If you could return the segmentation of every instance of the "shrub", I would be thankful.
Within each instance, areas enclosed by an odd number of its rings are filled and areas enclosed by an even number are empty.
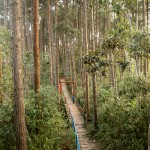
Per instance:
[[[93,135],[100,140],[101,144],[103,145],[105,150],[146,150],[147,148],[148,123],[148,114],[150,90],[150,84],[149,80],[143,77],[138,77],[128,76],[123,79],[119,84],[120,85],[116,88],[118,89],[118,94],[112,92],[114,91],[104,86],[99,87],[98,90],[98,113],[99,129],[96,133],[93,129],[93,127],[89,126],[87,127],[90,131],[91,135]],[[140,101],[140,106],[139,104]]]
[[[27,133],[28,139],[28,149],[33,150],[44,150],[42,149],[51,150],[64,150],[64,147],[68,149],[69,150],[73,150],[75,146],[74,143],[74,139],[75,139],[74,135],[73,130],[69,128],[67,122],[65,122],[64,118],[63,120],[62,113],[57,110],[57,103],[58,95],[56,91],[56,90],[49,86],[41,86],[41,89],[38,101],[38,104],[35,100],[35,95],[34,91],[30,90],[29,97],[30,98],[25,100],[26,106],[26,123],[28,134]],[[12,105],[9,101],[8,103],[5,103],[4,107],[0,107],[0,125],[1,123],[0,130],[0,150],[15,150],[15,142],[14,121],[12,107]]]

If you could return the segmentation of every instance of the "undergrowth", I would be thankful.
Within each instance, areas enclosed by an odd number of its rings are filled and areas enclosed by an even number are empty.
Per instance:
[[[117,92],[118,93],[114,93],[114,91],[104,85],[99,86],[97,95],[98,101],[98,114],[99,130],[95,131],[93,126],[91,122],[87,127],[89,134],[90,134],[96,138],[101,144],[104,150],[147,150],[148,132],[148,117],[149,119],[148,112],[149,108],[150,90],[150,81],[147,79],[141,76],[137,77],[132,76],[128,76],[118,83]]]
[[[26,107],[26,122],[28,141],[28,149],[33,150],[44,150],[42,149],[49,150],[71,150],[75,149],[74,139],[75,139],[73,131],[70,127],[68,123],[64,120],[63,116],[65,116],[66,115],[62,113],[64,112],[59,112],[57,106],[58,95],[55,89],[49,86],[41,86],[40,96],[39,101],[39,106],[37,109],[36,105],[35,100],[35,94],[33,90],[30,90],[28,99],[25,99]],[[11,100],[7,102],[6,101],[4,107],[0,107],[0,125],[1,123],[0,130],[0,150],[15,150],[15,139],[14,124],[14,120],[12,106]],[[37,113],[38,115],[38,120],[37,117]]]

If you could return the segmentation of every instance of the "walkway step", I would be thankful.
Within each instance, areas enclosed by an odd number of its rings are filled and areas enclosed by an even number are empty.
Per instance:
[[[63,79],[60,81],[64,82],[62,84],[62,89],[66,102],[66,108],[68,109],[67,112],[70,117],[73,117],[69,119],[72,119],[73,118],[74,123],[78,137],[79,138],[80,146],[81,150],[100,150],[100,148],[98,144],[88,135],[86,130],[84,126],[84,121],[83,117],[82,117],[80,112],[77,107],[75,103],[74,105],[70,96],[69,97],[69,92],[68,92],[66,84],[65,84]]]

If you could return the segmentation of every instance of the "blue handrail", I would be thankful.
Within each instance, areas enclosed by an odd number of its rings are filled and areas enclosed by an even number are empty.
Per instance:
[[[77,150],[80,150],[80,144],[78,136],[75,125],[72,115],[71,113],[72,122],[72,126],[74,130],[76,138],[76,144]]]

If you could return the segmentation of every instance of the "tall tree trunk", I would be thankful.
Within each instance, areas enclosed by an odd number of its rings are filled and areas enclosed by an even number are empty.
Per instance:
[[[94,125],[95,129],[99,128],[98,127],[98,123],[97,112],[97,98],[96,83],[96,74],[94,71],[92,74],[92,81],[93,85],[92,83],[93,95],[93,111]],[[94,53],[95,49],[95,39],[94,35],[95,31],[94,26],[94,7],[92,7],[91,10],[91,20],[92,18],[91,23],[92,23],[91,26],[91,30],[92,38],[91,36],[92,42],[92,50]]]
[[[148,117],[149,115],[148,120],[148,150],[150,150],[150,104],[149,106],[149,112]]]
[[[40,41],[39,42],[39,46],[41,53],[42,56],[44,52],[45,52],[44,41],[45,40],[44,37],[44,31],[45,23],[45,19],[43,16],[40,21],[40,25],[39,36]]]
[[[147,0],[147,33],[149,33],[149,14],[150,6],[149,8],[150,4],[149,6],[149,0]],[[147,56],[147,74],[149,71],[149,58]],[[148,55],[148,54],[147,53],[147,55]]]
[[[76,68],[76,58],[74,50],[72,53],[72,57],[73,71],[73,78],[75,86],[75,91],[77,86],[77,81]],[[75,92],[76,94],[76,91]]]
[[[86,123],[88,123],[90,115],[90,109],[89,94],[89,77],[88,73],[85,73],[85,102],[86,116]],[[88,36],[86,35],[88,35],[87,31],[88,33],[87,26],[87,0],[82,1],[84,2],[84,43],[85,53],[88,54]]]
[[[56,65],[55,63],[56,67],[55,80],[55,82],[56,80],[55,85],[58,90],[59,76],[59,40],[58,35],[56,30],[55,34],[55,38],[56,52],[55,50],[56,54],[55,52],[56,60]],[[58,23],[58,3],[57,5],[58,1],[59,0],[55,0],[55,25],[59,24]]]
[[[0,85],[2,88],[2,60],[1,47],[0,48]],[[3,92],[1,88],[0,93],[0,101],[2,104],[3,106],[3,100],[4,102],[3,97]]]
[[[80,37],[78,42],[80,46],[79,53],[80,53],[80,57],[82,57],[84,53],[83,42],[83,4],[81,0],[79,2],[80,8],[79,6],[78,19],[78,25],[80,33]],[[83,86],[83,81],[84,83],[83,77],[83,73],[82,69],[83,71],[82,67],[83,69],[83,65],[84,64],[80,63],[80,68],[79,72],[80,70],[81,83],[80,81],[82,88]]]
[[[138,24],[139,19],[138,8],[139,10],[138,5],[138,0],[137,0],[136,5],[136,29],[138,30],[139,25]]]
[[[7,27],[8,20],[7,19],[8,16],[6,15],[8,15],[7,10],[7,2],[8,1],[4,0],[4,26]]]
[[[69,39],[67,35],[65,38],[66,46],[66,50],[65,48],[66,54],[66,74],[69,78],[70,77],[70,73],[69,66],[70,68],[69,63],[70,63],[69,60]],[[64,3],[65,14],[66,20],[66,25],[68,25],[68,0],[65,0]]]
[[[26,131],[25,117],[24,98],[22,81],[23,80],[22,75],[22,67],[21,46],[21,33],[20,35],[21,29],[21,1],[19,0],[13,0],[13,71],[14,95],[14,112],[15,116],[16,134],[16,149],[19,150],[27,150],[27,146]]]
[[[97,94],[96,89],[96,73],[94,73],[96,72],[92,73],[92,77],[93,87],[93,112],[94,124],[94,128],[97,129],[98,129],[98,123],[97,110],[97,96],[96,92]]]
[[[110,66],[109,67],[109,78],[111,87],[114,87],[115,83],[114,85],[114,77],[113,64],[114,66],[113,61],[113,55],[112,50],[110,50],[109,55]]]
[[[33,8],[34,14],[33,12],[34,18],[33,24],[34,28],[34,43],[33,41],[34,45],[33,43],[34,55],[34,84],[35,92],[38,93],[40,89],[40,56],[39,52],[40,54],[39,49],[39,34],[38,23],[39,19],[38,21],[39,12],[38,8],[39,6],[39,2],[38,0],[34,0],[33,3]]]
[[[143,29],[145,32],[146,28],[146,2],[147,1],[143,0]],[[147,63],[146,58],[144,58],[144,62],[143,71],[145,78],[147,74]],[[144,52],[145,54],[147,53],[145,52]]]
[[[52,33],[51,29],[52,31],[51,18],[51,12],[50,7],[51,5],[50,0],[47,0],[47,7],[48,11],[47,9],[48,17],[48,21],[47,19],[48,23],[48,40],[49,38],[48,42],[49,40],[48,45],[49,52],[50,66],[50,84],[53,85],[53,68],[52,53]]]

